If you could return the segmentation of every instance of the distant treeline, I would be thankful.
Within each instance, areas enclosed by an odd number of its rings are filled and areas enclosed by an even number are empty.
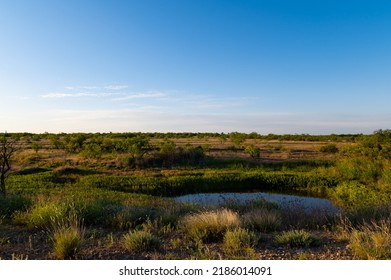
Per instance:
[[[43,139],[49,139],[54,136],[57,137],[73,137],[82,135],[83,138],[87,139],[97,137],[122,138],[127,138],[142,137],[152,139],[167,139],[190,138],[219,138],[223,140],[231,139],[232,140],[239,139],[243,140],[250,139],[268,140],[291,141],[326,141],[349,142],[354,142],[361,141],[366,138],[380,137],[385,138],[391,138],[391,130],[387,129],[388,130],[378,130],[371,134],[339,134],[321,135],[299,134],[285,134],[281,135],[275,134],[271,134],[263,135],[256,132],[246,133],[237,132],[225,133],[206,133],[184,132],[168,132],[164,133],[158,132],[129,132],[115,133],[111,132],[107,133],[48,133],[48,132],[37,134],[25,132],[21,133],[6,133],[6,135],[15,138],[30,138],[35,141]]]

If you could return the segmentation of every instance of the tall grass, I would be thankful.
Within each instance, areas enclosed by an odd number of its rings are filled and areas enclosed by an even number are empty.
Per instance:
[[[260,231],[261,232],[271,232],[279,229],[282,223],[281,214],[278,210],[272,209],[264,209],[255,209],[250,211],[246,213],[242,216],[242,223],[248,228]]]
[[[66,219],[62,221],[58,221],[53,223],[52,237],[54,244],[54,252],[55,256],[59,259],[68,259],[76,257],[79,252],[80,252],[84,238],[85,230],[81,222],[76,215],[71,215]]]
[[[240,219],[239,215],[231,210],[225,209],[221,209],[223,210],[209,211],[186,215],[180,222],[180,227],[187,235],[189,237],[194,240],[213,241],[221,240],[227,230],[235,228],[240,225]]]
[[[373,221],[373,222],[365,224],[356,229],[352,229],[349,240],[349,244],[355,256],[360,259],[376,260],[379,259],[391,259],[391,220],[390,219],[386,220],[382,220],[378,222]]]
[[[70,209],[66,203],[62,203],[55,201],[40,201],[35,204],[27,214],[27,218],[26,216],[28,226],[32,228],[45,229],[49,229],[53,224],[57,224],[64,220],[66,220],[69,214]]]

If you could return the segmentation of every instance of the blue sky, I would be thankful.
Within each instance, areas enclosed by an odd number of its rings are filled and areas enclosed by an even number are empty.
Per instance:
[[[44,1],[0,0],[0,131],[56,132],[163,131],[224,132],[293,133],[325,134],[334,133],[370,133],[378,129],[389,129],[391,125],[391,1],[281,1],[153,0],[113,1],[93,0]]]

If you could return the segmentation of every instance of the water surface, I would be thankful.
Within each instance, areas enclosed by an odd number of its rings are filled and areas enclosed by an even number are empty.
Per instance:
[[[205,193],[191,194],[175,197],[175,200],[183,202],[193,203],[207,205],[220,205],[232,201],[240,203],[245,203],[252,200],[261,199],[277,203],[280,207],[301,207],[306,210],[311,211],[322,209],[326,210],[329,212],[337,212],[338,210],[336,206],[329,200],[321,198],[310,197],[294,195],[272,193],[260,192],[255,192],[253,193]]]

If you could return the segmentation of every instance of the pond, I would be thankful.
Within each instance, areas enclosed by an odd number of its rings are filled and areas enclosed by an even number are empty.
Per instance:
[[[335,213],[338,212],[338,208],[329,200],[323,198],[319,198],[303,196],[283,194],[260,192],[256,192],[252,193],[205,193],[191,194],[175,197],[175,200],[182,202],[193,203],[207,205],[220,205],[229,202],[245,203],[252,200],[263,199],[277,203],[281,207],[300,207],[307,211],[324,210],[331,213]]]

